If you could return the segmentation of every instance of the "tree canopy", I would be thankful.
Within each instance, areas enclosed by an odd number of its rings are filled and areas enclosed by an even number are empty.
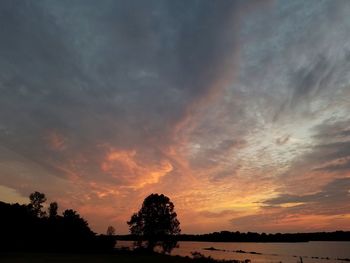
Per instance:
[[[34,215],[41,217],[45,216],[47,212],[43,211],[42,210],[43,206],[42,204],[46,202],[46,198],[45,194],[41,193],[36,191],[36,192],[30,194],[30,197],[29,195],[31,209]]]
[[[30,203],[27,205],[0,203],[0,251],[5,251],[10,250],[14,251],[19,250],[44,251],[77,251],[110,250],[114,248],[116,242],[115,238],[109,236],[97,235],[90,229],[88,222],[75,211],[71,209],[65,210],[62,215],[58,215],[58,203],[52,202],[48,208],[48,217],[43,205],[46,200],[45,194],[39,192],[35,192],[29,195]]]
[[[57,202],[54,202],[50,203],[48,210],[49,214],[49,218],[53,218],[57,217],[58,213],[57,215],[58,211],[58,206]]]
[[[149,250],[153,250],[156,246],[160,246],[163,250],[163,252],[170,252],[178,244],[173,237],[181,232],[180,223],[177,218],[177,215],[174,209],[174,205],[167,196],[160,194],[152,194],[145,198],[145,199],[140,210],[136,213],[134,213],[128,223],[131,234],[135,235],[139,237],[138,244],[140,246],[142,245],[142,241],[146,241],[146,246]]]

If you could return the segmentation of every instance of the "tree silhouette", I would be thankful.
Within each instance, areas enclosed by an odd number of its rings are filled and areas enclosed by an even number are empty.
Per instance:
[[[96,235],[89,227],[88,222],[75,211],[70,209],[64,211],[62,216],[57,214],[57,210],[58,206],[56,202],[51,203],[48,210],[49,217],[44,216],[44,212],[42,211],[43,205],[46,199],[44,194],[37,192],[30,194],[30,204],[26,205],[12,204],[8,204],[0,201],[0,253],[3,251],[51,251],[63,252],[94,251],[111,251],[115,248],[116,241],[115,237],[111,236]]]
[[[108,226],[106,233],[108,236],[112,236],[115,235],[116,231],[114,227],[112,226]]]
[[[65,228],[70,230],[68,231],[72,236],[75,235],[93,235],[93,233],[90,229],[88,225],[88,222],[83,218],[75,211],[71,209],[68,209],[63,212],[63,221],[65,225]]]
[[[174,205],[166,195],[152,194],[145,198],[141,208],[138,213],[134,213],[128,223],[131,234],[137,235],[139,239],[137,243],[140,247],[142,244],[142,240],[145,240],[147,249],[152,250],[158,245],[162,248],[164,253],[170,253],[173,248],[176,247],[177,243],[173,236],[181,233],[180,224],[177,218],[177,215],[174,210]]]
[[[36,192],[30,194],[29,198],[30,200],[30,209],[36,217],[44,217],[46,214],[46,212],[41,210],[43,206],[42,203],[46,202],[46,198],[44,193],[41,193],[36,191]]]
[[[53,202],[51,203],[50,203],[48,211],[49,211],[49,218],[56,218],[57,216],[58,206],[57,202]]]

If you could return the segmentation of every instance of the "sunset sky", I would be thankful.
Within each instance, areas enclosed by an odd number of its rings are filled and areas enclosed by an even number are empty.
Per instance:
[[[119,235],[128,233],[127,221],[139,208],[144,198],[151,193],[164,193],[174,202],[183,233],[201,233],[224,230],[236,231],[281,232],[350,230],[350,0],[223,1],[205,0],[141,0],[137,1],[91,0],[2,0],[0,4],[0,201],[27,203],[29,193],[36,191],[45,192],[49,202],[57,200],[61,211],[72,207],[88,220],[93,230],[99,233],[105,232],[108,225],[113,225]]]

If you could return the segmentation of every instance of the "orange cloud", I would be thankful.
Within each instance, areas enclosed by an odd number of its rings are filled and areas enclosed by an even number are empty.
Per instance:
[[[144,187],[145,185],[158,183],[160,179],[172,171],[173,167],[171,163],[167,160],[161,160],[156,163],[148,163],[141,161],[138,157],[136,150],[126,151],[128,150],[111,150],[106,156],[100,166],[100,170],[111,175],[119,180],[121,180],[123,185],[134,189],[138,189]]]

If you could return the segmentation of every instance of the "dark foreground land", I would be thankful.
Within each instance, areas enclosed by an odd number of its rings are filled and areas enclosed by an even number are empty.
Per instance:
[[[188,258],[183,258],[164,255],[143,255],[109,254],[64,254],[42,253],[8,253],[6,254],[0,254],[0,262],[3,263],[106,263],[114,263],[137,263],[146,262],[159,263],[163,262],[170,263],[189,263],[193,261]]]
[[[204,257],[194,258],[175,256],[171,256],[157,253],[149,254],[120,253],[100,254],[88,254],[84,253],[80,254],[58,253],[36,253],[22,252],[20,253],[0,253],[0,262],[3,263],[140,263],[144,262],[148,263],[215,263],[220,262],[247,263],[247,262],[235,260],[229,261],[222,261]]]

